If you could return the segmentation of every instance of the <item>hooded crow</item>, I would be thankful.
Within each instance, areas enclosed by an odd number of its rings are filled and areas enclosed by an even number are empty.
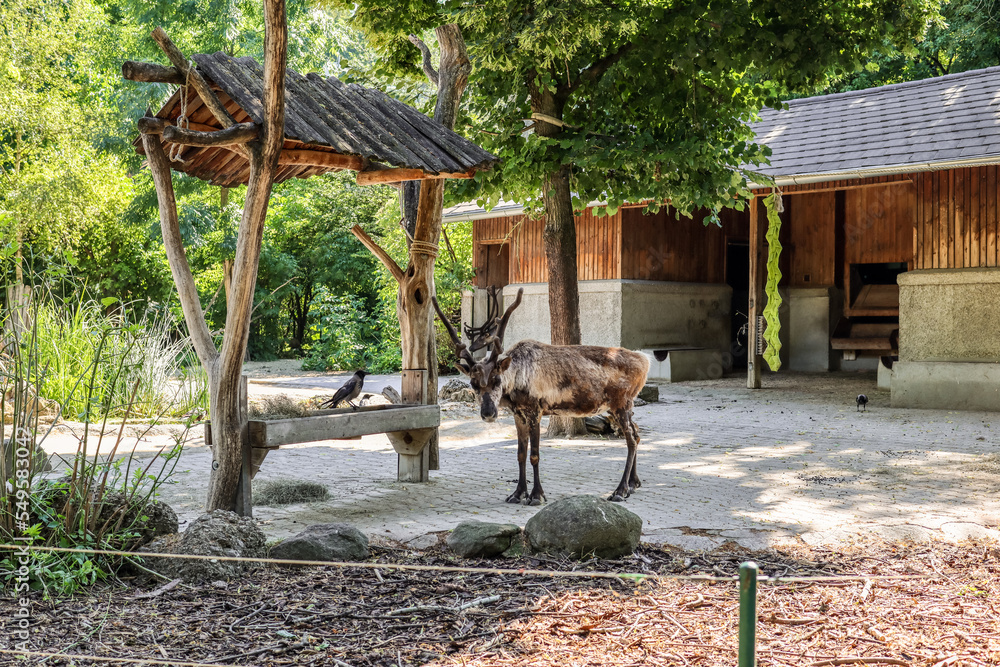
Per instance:
[[[357,398],[363,387],[364,377],[369,374],[363,370],[358,370],[345,384],[341,386],[333,396],[326,402],[320,404],[320,408],[335,408],[341,403],[345,401],[349,403],[352,407],[356,407],[352,401]]]

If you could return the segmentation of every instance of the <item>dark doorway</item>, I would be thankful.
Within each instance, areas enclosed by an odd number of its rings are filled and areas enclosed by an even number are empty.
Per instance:
[[[732,369],[747,369],[747,347],[749,300],[749,242],[729,240],[727,244],[726,261],[726,283],[732,288],[731,315],[731,353],[733,358]]]

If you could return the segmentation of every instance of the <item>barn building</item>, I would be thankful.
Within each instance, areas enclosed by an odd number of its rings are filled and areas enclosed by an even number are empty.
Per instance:
[[[1000,66],[931,79],[791,101],[785,111],[765,110],[755,128],[759,140],[773,149],[767,174],[775,179],[783,195],[781,268],[783,364],[789,370],[812,371],[880,367],[880,384],[891,389],[893,406],[1000,410],[1000,269],[998,265],[998,200],[1000,196]],[[589,208],[577,218],[582,342],[646,350],[654,360],[651,376],[663,381],[717,377],[727,368],[745,366],[748,295],[753,286],[749,260],[766,227],[764,207],[756,204],[744,212],[723,211],[721,227],[703,225],[704,213],[681,219],[667,208],[648,216],[639,204],[598,219]],[[488,212],[469,204],[446,210],[445,221],[473,220],[476,284],[463,301],[463,321],[479,325],[485,315],[485,288],[496,285],[508,300],[523,286],[526,299],[506,330],[508,344],[523,338],[550,339],[542,220],[527,218],[518,206],[501,205]],[[750,225],[753,210],[760,224]]]

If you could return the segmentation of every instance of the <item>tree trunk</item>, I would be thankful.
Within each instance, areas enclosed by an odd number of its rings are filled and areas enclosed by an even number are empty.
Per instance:
[[[285,90],[284,83],[287,60],[287,30],[285,0],[264,0],[265,28],[263,95],[264,118],[259,140],[246,145],[250,155],[250,172],[242,218],[238,230],[232,289],[232,307],[227,310],[224,339],[217,363],[218,373],[210,396],[213,434],[213,462],[206,510],[210,512],[216,509],[236,510],[237,504],[237,488],[244,462],[249,452],[245,450],[246,417],[240,410],[240,389],[242,369],[247,347],[264,226],[272,186],[284,140]]]
[[[404,228],[407,233],[407,245],[410,246],[410,239],[414,237],[421,189],[421,181],[404,181],[400,187],[400,205]],[[428,404],[436,404],[438,399],[437,390],[438,375],[437,370],[438,362],[434,327],[432,318],[431,325],[431,331],[428,339],[426,389],[425,397]],[[428,470],[439,470],[439,438],[436,432],[427,443]],[[402,317],[400,312],[400,321]]]
[[[579,307],[576,230],[570,183],[570,166],[565,165],[546,175],[543,185],[543,198],[545,213],[543,236],[548,272],[548,298],[550,313],[551,343],[555,345],[577,345],[581,343]],[[564,104],[549,92],[532,88],[532,110],[561,121]],[[583,418],[550,416],[547,437],[564,435],[570,436],[587,434]],[[555,137],[563,131],[560,126],[538,120],[537,133],[544,137]]]
[[[237,505],[237,489],[245,462],[249,473],[249,455],[246,416],[241,410],[240,394],[242,367],[246,351],[265,219],[272,185],[284,139],[284,82],[287,58],[287,26],[284,0],[264,0],[265,24],[263,94],[264,119],[260,131],[260,139],[246,145],[250,160],[250,172],[242,218],[239,227],[222,350],[218,352],[208,329],[181,239],[170,167],[159,135],[143,134],[143,143],[156,188],[165,248],[193,345],[208,375],[212,426],[213,458],[206,508],[210,512],[217,509],[250,511]],[[178,52],[162,30],[156,29],[154,36],[168,55],[178,56]],[[214,99],[214,92],[201,93]]]
[[[411,40],[424,54],[424,68],[432,82],[437,84],[437,97],[433,119],[448,129],[454,129],[461,101],[471,68],[461,31],[455,23],[436,28],[440,50],[439,71],[435,72],[430,65],[429,49],[418,39],[411,36]],[[433,186],[416,181],[403,182],[401,186],[401,212],[407,232],[416,241],[438,243],[440,235],[443,182],[435,179]],[[435,295],[433,279],[435,257],[411,253],[411,267],[415,266],[416,257],[423,257],[428,265],[423,268],[428,274],[422,279],[430,288],[424,308],[428,321],[426,337],[407,342],[406,334],[402,336],[404,351],[404,368],[421,368],[427,371],[425,397],[428,404],[438,403],[438,362],[433,312],[428,308],[430,295]],[[407,305],[405,295],[409,288],[405,283],[400,285],[398,304],[401,327],[405,318],[412,333],[416,333],[418,322],[411,317],[409,312],[404,313],[404,306],[417,312],[412,303]],[[418,237],[418,220],[425,195],[429,202],[436,201],[439,209]],[[432,470],[439,470],[439,434],[435,434],[428,443],[428,467]],[[405,359],[408,355],[407,346],[420,345],[421,339],[425,348],[423,355],[415,355],[411,349],[408,353],[415,364],[418,358],[423,358],[424,365],[407,366]],[[415,276],[406,282],[413,283]],[[432,215],[426,209],[424,215]]]

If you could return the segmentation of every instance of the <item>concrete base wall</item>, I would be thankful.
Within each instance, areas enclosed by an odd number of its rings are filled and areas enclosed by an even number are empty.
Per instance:
[[[892,407],[1000,411],[1000,363],[955,362],[939,361],[901,361],[894,362],[891,379],[891,403]]]
[[[621,291],[621,346],[633,349],[680,346],[696,346],[728,353],[730,348],[731,304],[732,289],[727,285],[692,283],[644,281],[606,281],[619,283]],[[586,319],[586,313],[581,304],[581,319]]]
[[[898,281],[900,288],[900,328],[899,355],[900,361],[938,361],[993,362],[1000,360],[1000,268],[980,269],[945,269],[909,271],[900,275]]]
[[[584,344],[625,347],[633,349],[687,346],[710,348],[726,354],[729,349],[731,288],[725,285],[644,281],[601,280],[579,282],[582,340]],[[507,346],[524,339],[551,341],[547,283],[530,283],[506,286],[503,291],[504,308],[513,301],[519,288],[525,289],[522,304],[511,317],[505,336]],[[479,305],[485,292],[477,289],[463,294],[463,321],[467,323],[474,312],[485,311],[485,304]]]

